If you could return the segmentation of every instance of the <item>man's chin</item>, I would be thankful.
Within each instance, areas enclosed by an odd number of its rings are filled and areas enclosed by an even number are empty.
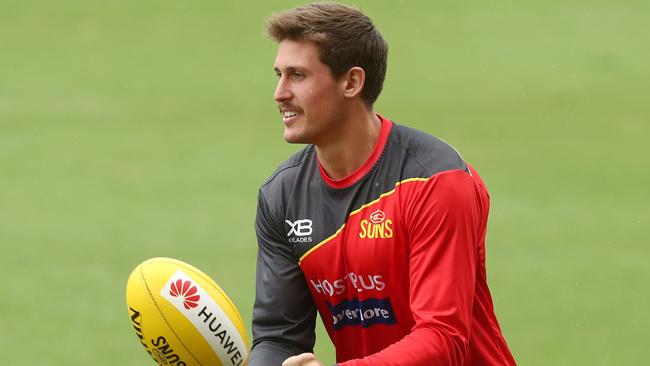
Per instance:
[[[284,137],[284,138],[287,143],[294,144],[308,144],[309,142],[307,138],[306,137],[299,134],[291,133],[290,132],[285,130]]]
[[[286,138],[285,136],[285,141],[290,144],[307,144],[309,143],[303,140],[299,139]]]

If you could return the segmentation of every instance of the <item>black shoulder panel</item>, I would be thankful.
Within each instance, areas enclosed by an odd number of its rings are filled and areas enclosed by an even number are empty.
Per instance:
[[[444,141],[438,138],[406,126],[395,124],[392,132],[389,138],[389,142],[402,148],[415,164],[419,165],[422,169],[423,178],[429,177],[437,173],[449,170],[462,170],[467,171],[467,166],[458,151]]]

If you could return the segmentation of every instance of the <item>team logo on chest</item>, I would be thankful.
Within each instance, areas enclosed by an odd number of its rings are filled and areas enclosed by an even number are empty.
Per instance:
[[[376,210],[369,215],[367,219],[363,218],[360,222],[360,226],[359,237],[362,239],[375,239],[392,238],[394,233],[393,230],[393,223],[391,219],[387,218],[385,213],[380,210]]]

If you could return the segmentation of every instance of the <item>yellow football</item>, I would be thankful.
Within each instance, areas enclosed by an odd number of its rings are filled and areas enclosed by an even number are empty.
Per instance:
[[[239,312],[224,291],[209,277],[197,268],[180,261],[168,258],[152,258],[138,265],[131,274],[127,282],[126,295],[127,306],[132,325],[141,344],[157,363],[162,366],[191,366],[195,365],[236,366],[246,365],[248,353],[248,341],[244,325]]]

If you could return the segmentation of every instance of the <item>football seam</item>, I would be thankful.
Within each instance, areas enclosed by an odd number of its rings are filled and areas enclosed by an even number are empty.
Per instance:
[[[146,289],[149,295],[157,310],[169,328],[176,338],[191,356],[199,365],[203,365],[198,359],[190,350],[180,338],[175,331],[168,321],[158,305],[153,295],[145,278],[143,271],[143,266],[140,266],[140,274],[143,281]]]

